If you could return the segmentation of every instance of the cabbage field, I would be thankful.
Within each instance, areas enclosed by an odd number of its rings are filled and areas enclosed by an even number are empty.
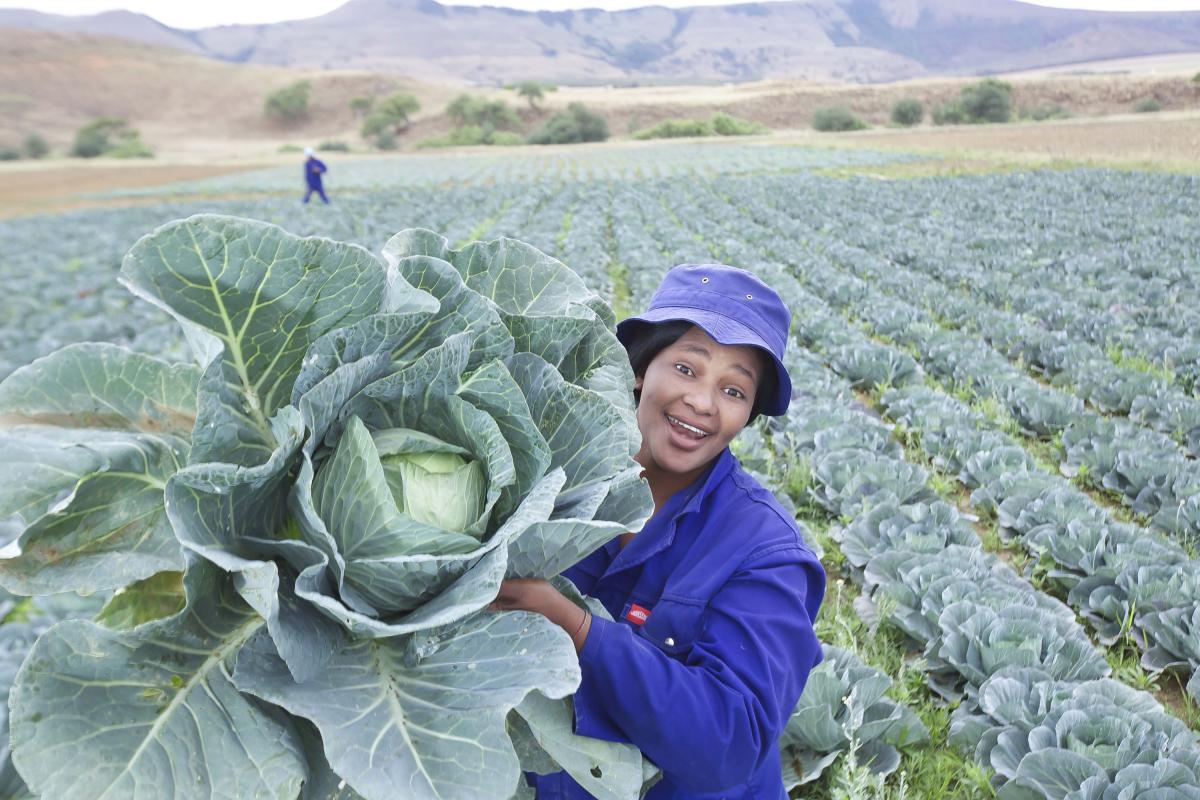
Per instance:
[[[912,155],[778,146],[673,145],[529,156],[417,156],[330,164],[331,207],[299,204],[298,169],[283,168],[107,196],[136,204],[0,222],[0,537],[0,689],[5,695],[0,797],[520,797],[519,770],[567,769],[600,798],[635,798],[657,769],[635,751],[573,736],[566,698],[579,680],[569,643],[539,617],[481,612],[503,576],[551,576],[649,513],[629,457],[634,446],[627,370],[610,324],[643,305],[669,265],[718,261],[754,269],[782,293],[795,317],[789,359],[796,395],[788,415],[744,431],[734,451],[794,511],[832,578],[817,632],[828,647],[779,743],[793,796],[1118,800],[1200,797],[1200,178],[1085,168],[888,180],[886,166]]]

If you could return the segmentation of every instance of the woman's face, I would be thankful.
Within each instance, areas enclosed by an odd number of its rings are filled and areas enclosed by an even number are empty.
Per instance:
[[[757,350],[749,346],[722,345],[694,325],[675,342],[658,353],[634,383],[640,391],[637,418],[643,441],[636,459],[646,471],[649,479],[668,477],[682,487],[698,476],[745,425],[752,411],[759,374],[763,367]]]

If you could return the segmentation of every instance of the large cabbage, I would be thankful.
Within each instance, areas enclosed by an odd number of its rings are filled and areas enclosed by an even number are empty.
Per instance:
[[[273,226],[234,218],[199,216],[167,225],[139,242],[124,260],[123,279],[133,291],[176,317],[196,355],[196,365],[171,364],[107,345],[71,346],[16,372],[0,386],[0,462],[12,480],[0,481],[0,521],[18,537],[0,562],[0,585],[18,593],[118,590],[99,620],[62,622],[40,637],[12,687],[13,762],[33,791],[54,797],[324,797],[349,788],[365,797],[508,797],[516,791],[523,757],[567,752],[574,772],[604,774],[607,796],[636,796],[644,775],[639,755],[572,736],[562,708],[580,677],[569,636],[537,614],[486,611],[504,577],[552,577],[617,534],[640,527],[653,507],[632,455],[638,444],[627,358],[612,332],[613,314],[571,271],[528,245],[503,239],[455,250],[429,231],[403,231],[386,244],[383,261],[358,246],[292,236]]]

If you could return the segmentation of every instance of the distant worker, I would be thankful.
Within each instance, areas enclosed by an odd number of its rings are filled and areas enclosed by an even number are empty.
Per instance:
[[[314,150],[310,147],[306,147],[304,152],[307,157],[304,170],[307,189],[302,202],[307,204],[313,192],[317,193],[325,204],[330,204],[324,190],[322,182],[322,176],[327,170],[326,165],[320,160],[315,157]]]

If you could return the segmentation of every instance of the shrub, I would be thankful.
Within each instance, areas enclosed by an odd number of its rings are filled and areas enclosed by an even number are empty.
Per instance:
[[[490,100],[465,94],[461,94],[447,105],[445,113],[459,128],[473,126],[483,128],[489,127],[493,130],[514,129],[520,127],[520,122],[513,110],[502,100]]]
[[[1021,107],[1019,111],[1019,118],[1037,121],[1043,121],[1057,119],[1066,119],[1071,116],[1070,112],[1060,104],[1050,104],[1041,106],[1025,107]]]
[[[962,89],[960,100],[964,112],[968,121],[979,123],[989,122],[994,123],[1008,122],[1011,116],[1011,98],[1012,88],[1010,84],[993,79],[987,79]]]
[[[397,149],[398,145],[398,138],[394,132],[390,130],[385,130],[376,136],[374,143],[379,150],[390,151]]]
[[[960,101],[951,101],[933,108],[932,118],[934,125],[941,125],[962,124],[968,122],[967,115]]]
[[[710,120],[710,124],[714,133],[721,136],[736,136],[769,133],[769,128],[757,122],[736,117],[727,113],[718,111],[713,114]]]
[[[1133,107],[1133,111],[1137,113],[1151,113],[1161,111],[1162,107],[1160,103],[1153,97],[1147,97],[1136,102]]]
[[[609,131],[606,119],[601,115],[589,110],[581,103],[571,103],[565,111],[556,113],[529,136],[527,141],[531,144],[564,144],[603,141],[609,137]]]
[[[283,154],[288,153],[298,153],[303,152],[303,148],[295,144],[289,143],[280,146],[276,152]]]
[[[35,132],[28,135],[24,141],[24,152],[25,156],[31,159],[39,159],[45,157],[49,152],[49,146],[45,139],[39,134]]]
[[[264,101],[264,113],[270,120],[290,124],[295,124],[306,120],[308,116],[308,106],[311,90],[311,83],[305,80],[296,82],[269,94]]]
[[[10,146],[0,146],[0,161],[14,161],[22,159],[22,151],[16,147]]]
[[[664,138],[697,137],[711,136],[713,132],[710,124],[703,120],[675,119],[667,119],[649,128],[638,131],[633,134],[634,139],[642,140]]]
[[[333,140],[320,142],[316,148],[319,151],[334,152],[350,152],[350,147],[346,142]]]
[[[132,137],[123,139],[104,153],[105,156],[115,158],[152,158],[154,155],[153,151],[135,135]]]
[[[1195,83],[1200,84],[1200,72],[1197,72],[1191,79],[1193,83]]]
[[[95,119],[77,131],[72,149],[72,155],[85,158],[90,158],[103,155],[119,157],[148,157],[153,155],[149,149],[139,138],[137,131],[129,127],[126,120],[118,117],[104,116]]]
[[[813,117],[813,126],[816,130],[824,132],[847,131],[862,130],[868,127],[862,120],[849,109],[843,106],[831,106],[817,109]]]
[[[349,107],[354,113],[356,117],[363,117],[371,108],[373,104],[374,98],[366,96],[355,96],[349,102]]]
[[[525,144],[525,141],[520,134],[508,131],[495,131],[486,143],[495,146],[520,146]]]
[[[420,148],[428,148],[477,145],[487,144],[484,139],[485,135],[483,130],[480,126],[466,125],[454,128],[443,136],[427,138],[418,142],[416,146]]]
[[[924,106],[920,101],[914,98],[901,98],[892,106],[890,118],[892,122],[898,125],[909,127],[919,124],[922,120],[924,115]]]

